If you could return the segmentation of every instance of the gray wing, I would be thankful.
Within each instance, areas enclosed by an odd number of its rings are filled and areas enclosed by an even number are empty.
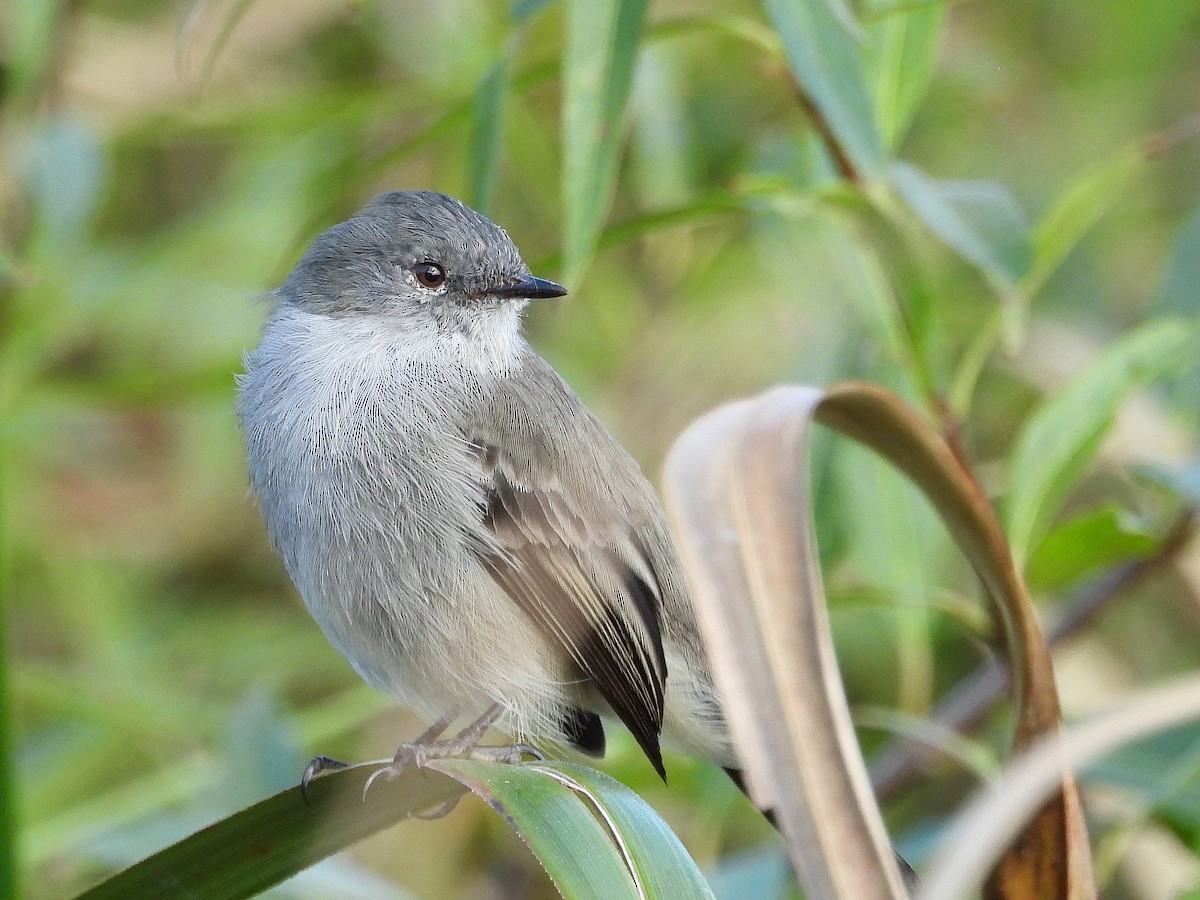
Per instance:
[[[481,561],[499,585],[592,684],[634,736],[659,774],[665,777],[659,744],[663,721],[666,672],[661,623],[662,590],[643,537],[642,519],[659,517],[657,499],[634,462],[540,357],[534,357],[518,379],[501,386],[489,407],[489,415],[474,423],[472,439],[481,453],[485,497],[484,524],[494,540],[479,550]]]

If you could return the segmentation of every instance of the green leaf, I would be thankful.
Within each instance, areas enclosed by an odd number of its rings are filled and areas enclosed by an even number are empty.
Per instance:
[[[1127,513],[1112,503],[1072,519],[1050,531],[1038,545],[1030,559],[1028,577],[1032,589],[1036,591],[1055,591],[1068,586],[1100,568],[1135,559],[1143,558],[1153,553],[1158,544],[1153,535],[1136,527]]]
[[[858,259],[866,275],[866,291],[877,299],[880,337],[898,363],[898,369],[911,381],[910,389],[927,396],[934,395],[949,376],[944,319],[940,300],[920,253],[912,243],[920,231],[906,208],[896,203],[878,202],[858,191],[827,192],[823,198],[826,203],[849,214],[858,229],[857,240],[846,242],[846,257],[852,261]],[[864,244],[871,249],[868,254],[860,250]]]
[[[563,193],[565,216],[565,278],[569,286],[576,286],[593,252],[615,188],[626,111],[636,56],[644,24],[647,0],[569,0],[563,82]]]
[[[553,766],[530,766],[578,792],[608,823],[633,869],[637,882],[647,897],[711,898],[713,894],[702,874],[678,838],[647,802],[627,786],[603,773],[583,765],[557,761]]]
[[[1008,297],[1029,266],[1030,244],[1024,216],[1008,188],[996,182],[936,180],[914,165],[897,161],[892,167],[893,180],[902,197],[936,236],[978,269],[1001,296]]]
[[[543,763],[514,765],[448,758],[406,771],[394,780],[377,779],[364,794],[367,781],[381,764],[368,763],[325,775],[310,783],[307,804],[295,786],[243,810],[147,858],[83,894],[84,900],[193,896],[230,900],[252,896],[358,841],[405,818],[455,802],[469,789],[481,797],[522,836],[565,898],[708,898],[713,897],[697,867],[670,829],[640,797],[614,779],[580,765]]]
[[[1125,394],[1159,379],[1198,357],[1200,343],[1195,326],[1176,320],[1153,320],[1102,352],[1076,380],[1055,397],[1043,404],[1027,421],[1017,439],[1008,476],[1007,529],[1017,567],[1022,567],[1049,514],[1094,454]]]
[[[502,58],[491,67],[477,89],[472,110],[471,133],[469,151],[469,183],[468,204],[486,215],[490,209],[499,167],[504,103],[508,90],[507,60]]]
[[[837,152],[842,153],[862,176],[874,176],[882,173],[885,156],[883,142],[877,129],[874,107],[866,85],[863,63],[853,17],[840,0],[766,0],[766,9],[782,40],[790,67],[799,85],[825,122],[838,145]]]
[[[1032,263],[1021,284],[1021,293],[1027,302],[1034,297],[1070,252],[1108,209],[1133,178],[1144,167],[1146,158],[1141,146],[1136,144],[1126,147],[1086,169],[1073,179],[1046,212],[1034,230]]]
[[[109,900],[202,897],[206,900],[238,900],[256,895],[324,858],[407,817],[438,807],[461,796],[467,789],[446,776],[426,770],[410,769],[391,782],[378,778],[364,798],[363,791],[369,777],[379,768],[379,764],[364,764],[323,776],[310,783],[307,804],[296,787],[283,791],[218,822],[145,859],[81,895],[80,900]]]
[[[449,759],[430,764],[471,788],[508,821],[530,846],[564,897],[581,898],[709,898],[713,896],[700,871],[672,831],[643,799],[615,779],[582,765],[561,762],[504,766],[470,760]]]
[[[933,675],[931,668],[931,611],[927,601],[934,591],[930,576],[939,561],[945,559],[945,545],[934,514],[909,482],[877,456],[858,446],[845,447],[835,462],[839,472],[844,509],[841,515],[850,531],[852,548],[850,554],[858,576],[903,608],[903,614],[894,616],[896,660],[873,658],[881,682],[894,684],[897,705],[908,710],[927,709],[932,701]]]
[[[885,144],[892,149],[900,142],[929,85],[937,58],[939,35],[946,8],[940,3],[890,9],[869,23],[868,31],[871,36],[866,59],[874,89],[878,126]]]
[[[697,192],[691,184],[690,171],[697,150],[689,145],[691,140],[688,123],[689,113],[683,90],[684,76],[675,57],[660,45],[656,46],[648,42],[639,64],[639,71],[632,102],[631,168],[637,185],[640,204],[643,209],[660,209],[685,203]]]
[[[563,897],[598,898],[639,897],[630,866],[603,820],[595,815],[581,796],[557,783],[551,776],[531,766],[504,766],[471,760],[449,759],[432,762],[429,766],[456,779],[482,798],[518,832],[545,868]]]

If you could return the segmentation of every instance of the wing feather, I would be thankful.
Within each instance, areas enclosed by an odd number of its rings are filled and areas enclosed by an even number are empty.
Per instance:
[[[495,546],[480,549],[481,561],[497,583],[549,638],[560,647],[633,734],[656,770],[665,777],[659,742],[663,722],[666,671],[660,618],[661,592],[644,548],[615,511],[607,511],[617,532],[597,528],[560,485],[536,490],[519,485],[503,452],[494,445],[477,444],[486,463],[484,523],[495,539]]]

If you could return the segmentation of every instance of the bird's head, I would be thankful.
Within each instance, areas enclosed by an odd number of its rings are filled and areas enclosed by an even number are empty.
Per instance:
[[[408,320],[432,320],[442,327],[466,327],[500,314],[509,318],[531,299],[564,296],[568,291],[553,282],[532,276],[508,234],[492,221],[458,201],[440,193],[417,191],[381,193],[351,218],[319,235],[279,291],[281,298],[313,312],[331,316],[366,315]]]

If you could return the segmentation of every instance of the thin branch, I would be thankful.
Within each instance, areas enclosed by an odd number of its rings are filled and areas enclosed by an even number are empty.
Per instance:
[[[818,106],[795,77],[789,68],[783,65],[778,65],[778,75],[787,81],[796,99],[820,137],[827,150],[834,165],[841,177],[852,184],[860,185],[863,180],[861,175],[847,151],[841,144],[828,121]]]

